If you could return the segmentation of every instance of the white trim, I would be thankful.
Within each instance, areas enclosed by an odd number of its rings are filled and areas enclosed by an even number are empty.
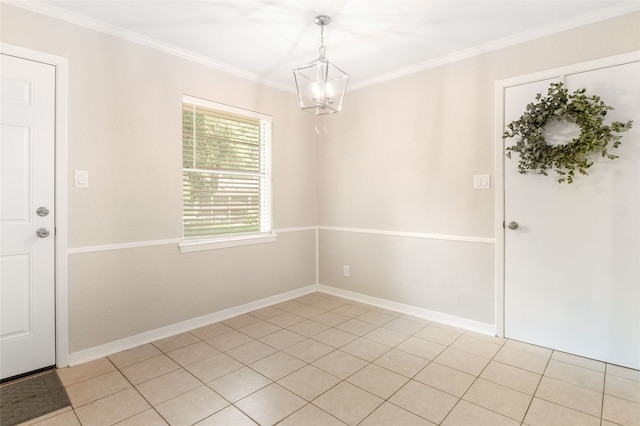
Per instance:
[[[110,35],[203,65],[261,84],[289,92],[295,92],[294,87],[288,84],[284,84],[247,71],[177,47],[101,21],[55,7],[40,1],[1,0],[8,4]],[[472,57],[528,41],[604,20],[631,13],[640,9],[640,5],[636,2],[625,2],[625,3],[540,28],[460,51],[376,77],[352,85],[350,90],[356,90],[415,73]]]
[[[182,253],[186,253],[209,250],[229,248],[243,246],[267,243],[275,242],[277,237],[276,232],[265,234],[253,234],[241,236],[230,236],[213,239],[190,241],[184,240],[179,244],[180,252]]]
[[[68,338],[69,334],[68,319],[68,201],[67,185],[68,145],[68,60],[65,58],[17,46],[5,43],[0,43],[0,52],[22,58],[49,64],[55,67],[56,90],[55,111],[55,232],[56,239],[55,246],[55,260],[56,348],[56,366],[61,367],[68,366]]]
[[[186,332],[256,310],[312,293],[316,291],[316,285],[311,285],[241,305],[156,329],[118,340],[69,354],[69,365],[75,365],[93,360],[178,334]]]
[[[361,82],[351,86],[351,91],[360,89],[378,84],[426,70],[438,67],[515,45],[579,27],[634,12],[640,10],[640,2],[627,2],[626,3],[563,21],[540,28],[528,31],[478,46],[470,48],[424,62],[376,77]]]
[[[496,145],[495,154],[495,231],[496,239],[495,262],[495,287],[496,299],[495,303],[496,329],[498,336],[504,337],[505,321],[504,315],[505,271],[505,230],[503,226],[505,219],[504,156],[504,141],[502,137],[504,126],[504,93],[506,88],[554,78],[561,79],[565,76],[597,69],[620,65],[633,62],[640,61],[640,50],[580,63],[497,81],[495,85],[495,141]]]
[[[318,229],[323,230],[341,232],[359,233],[380,235],[413,238],[442,240],[453,241],[488,244],[495,244],[495,238],[467,236],[462,236],[439,234],[435,234],[411,232],[393,231],[369,229],[326,226],[319,226]]]
[[[251,110],[249,110],[200,98],[188,95],[183,95],[182,105],[197,106],[241,116],[250,117],[259,120],[270,122],[272,122],[272,117],[271,115]]]
[[[157,40],[110,24],[53,6],[42,1],[2,0],[4,3],[61,20],[66,22],[106,34],[153,49],[236,76],[256,83],[260,83],[274,88],[290,92],[294,91],[293,87],[264,77],[256,74],[210,58]]]
[[[90,246],[70,248],[68,250],[68,254],[78,254],[96,252],[115,250],[138,248],[174,244],[179,244],[183,242],[183,239],[179,238],[172,239],[140,241],[125,243],[119,243],[95,246]],[[294,232],[311,231],[316,229],[318,227],[312,226],[306,227],[284,228],[274,230],[275,234]]]
[[[317,290],[329,294],[371,305],[436,322],[488,335],[495,336],[496,331],[494,325],[480,322],[452,315],[387,300],[345,290],[325,285],[319,284]]]

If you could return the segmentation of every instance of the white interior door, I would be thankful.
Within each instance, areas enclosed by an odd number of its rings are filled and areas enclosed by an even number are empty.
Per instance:
[[[557,183],[553,175],[519,174],[517,170],[518,155],[505,159],[504,190],[505,223],[517,222],[518,228],[505,230],[505,290],[505,336],[511,338],[571,353],[638,369],[640,362],[640,61],[567,74],[551,80],[538,81],[505,88],[504,124],[517,120],[538,92],[545,95],[551,81],[564,81],[569,92],[585,87],[588,94],[597,94],[607,104],[616,108],[607,115],[607,122],[634,120],[634,128],[624,134],[620,148],[615,153],[621,157],[615,160],[598,158],[589,170],[589,176],[579,175],[571,185]],[[547,134],[553,144],[553,135],[564,132],[571,134],[572,129],[564,127]],[[507,139],[504,145],[509,146],[515,141]]]
[[[55,365],[55,277],[54,205],[55,66],[2,54],[0,58],[1,79],[0,88],[1,105],[0,116],[0,222],[1,244],[0,277],[0,374],[2,379]]]

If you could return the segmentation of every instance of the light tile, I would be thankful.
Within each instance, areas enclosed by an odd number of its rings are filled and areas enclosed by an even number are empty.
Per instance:
[[[119,371],[112,371],[102,375],[85,380],[66,387],[66,391],[73,406],[76,408],[109,395],[131,388],[131,384],[126,380]]]
[[[434,361],[473,375],[478,376],[490,361],[488,358],[481,357],[470,353],[451,348],[444,350],[439,356],[434,359]]]
[[[422,418],[391,403],[385,402],[363,421],[360,425],[361,426],[399,425],[406,426],[436,426],[427,420]]]
[[[414,336],[433,342],[438,343],[442,345],[449,346],[464,333],[461,331],[454,331],[435,326],[435,323],[432,324],[415,333]]]
[[[248,367],[243,367],[208,383],[207,385],[229,401],[235,402],[271,384],[272,381],[252,369]]]
[[[159,376],[179,368],[181,367],[167,356],[162,354],[128,366],[120,370],[125,377],[134,385],[136,385]]]
[[[349,377],[346,381],[383,399],[387,399],[401,387],[408,382],[408,378],[373,364],[370,364]]]
[[[250,312],[249,314],[260,319],[265,319],[278,315],[285,313],[285,311],[276,307],[272,306],[270,306]]]
[[[192,330],[191,333],[202,340],[207,340],[219,335],[229,332],[233,330],[232,328],[222,323],[216,323],[201,327],[195,330]]]
[[[549,359],[553,353],[553,349],[546,348],[539,346],[519,341],[508,339],[504,346],[507,348],[526,352],[540,356]]]
[[[372,331],[364,336],[366,338],[390,347],[393,347],[399,344],[408,338],[408,335],[388,329],[380,327]]]
[[[256,426],[257,424],[235,407],[230,406],[206,418],[200,422],[196,423],[196,426]]]
[[[346,382],[341,382],[323,394],[313,401],[313,404],[349,425],[356,425],[371,413],[385,401],[353,385]]]
[[[473,384],[465,395],[463,399],[518,421],[522,421],[533,397],[520,392],[482,379],[477,379]]]
[[[415,375],[414,379],[420,382],[458,397],[461,397],[469,388],[476,378],[476,376],[471,375],[444,365],[432,362],[421,371]]]
[[[640,382],[612,375],[608,375],[606,380],[605,391],[606,394],[638,403],[640,403]]]
[[[135,389],[128,389],[95,401],[75,409],[76,414],[78,418],[83,426],[102,426],[111,425],[140,413],[149,409],[149,405]]]
[[[636,370],[611,364],[606,364],[606,371],[607,375],[612,375],[640,382],[640,370]]]
[[[344,379],[348,377],[368,364],[367,362],[344,352],[337,350],[311,363],[315,366],[339,378]]]
[[[315,303],[317,303],[324,300],[328,300],[323,294],[319,293],[315,292],[317,293],[312,293],[296,298],[295,300],[304,304],[311,305]]]
[[[605,372],[606,364],[603,362],[583,357],[576,355],[558,351],[554,351],[551,357],[555,360],[574,365],[581,367],[586,368],[599,372]]]
[[[411,380],[388,400],[394,404],[434,423],[440,424],[457,402],[458,398],[444,392],[418,382]]]
[[[310,363],[318,359],[334,350],[331,346],[321,343],[311,339],[307,339],[298,343],[283,350],[285,352],[308,363]]]
[[[290,312],[303,306],[304,304],[295,300],[287,300],[289,301],[282,302],[272,306],[275,307],[284,310],[282,311]]]
[[[530,395],[534,394],[542,377],[541,375],[532,372],[495,361],[491,361],[479,376],[484,379]]]
[[[230,404],[209,388],[205,386],[201,386],[154,407],[172,426],[187,426],[195,423],[228,406]]]
[[[407,335],[411,335],[421,330],[425,325],[421,323],[413,321],[401,317],[399,318],[395,318],[382,326],[386,329],[389,329]]]
[[[494,360],[499,362],[530,371],[534,373],[541,374],[544,372],[549,360],[549,357],[538,355],[529,351],[519,350],[507,347],[507,342],[494,357]]]
[[[180,365],[185,366],[202,360],[210,357],[220,352],[212,346],[204,342],[200,341],[197,343],[190,345],[169,352],[166,354]]]
[[[279,385],[274,383],[260,390],[237,402],[235,405],[242,411],[262,425],[271,425],[275,424],[299,409],[306,404],[305,400],[296,395]]]
[[[563,381],[574,385],[590,389],[598,392],[602,392],[604,385],[604,381],[605,373],[571,364],[551,359],[545,371],[544,376]]]
[[[357,317],[358,320],[364,321],[375,325],[379,327],[395,319],[396,317],[392,315],[375,310],[369,311]]]
[[[152,406],[160,404],[181,394],[196,388],[202,385],[200,381],[183,369],[179,369],[140,384],[136,386],[138,390]]]
[[[442,423],[442,426],[519,426],[520,422],[507,417],[479,406],[463,400],[458,403]]]
[[[356,319],[351,319],[338,325],[335,328],[358,336],[362,336],[368,333],[377,328],[377,326],[373,324],[363,321]]]
[[[70,367],[63,368],[56,371],[62,383],[66,386],[86,380],[116,370],[113,364],[106,358],[100,358],[96,360]]]
[[[42,426],[81,426],[81,425],[74,411],[69,408],[65,411],[60,413],[57,412],[49,414],[56,414],[54,415],[49,415],[40,417],[31,421],[26,422],[20,425],[21,426],[33,425]]]
[[[276,349],[261,342],[256,340],[237,347],[226,352],[226,353],[244,364],[250,364],[277,351]]]
[[[347,304],[346,301],[335,300],[331,299],[323,299],[323,300],[316,302],[311,305],[317,308],[329,311],[337,308],[346,304]]]
[[[121,369],[127,366],[162,354],[162,352],[152,344],[147,344],[130,349],[111,355],[108,357],[116,367]]]
[[[302,408],[283,420],[278,426],[302,426],[300,425],[309,426],[345,426],[346,424],[311,404],[307,404]]]
[[[235,330],[231,331],[226,333],[220,334],[210,339],[205,341],[212,346],[220,351],[225,352],[234,348],[255,340],[250,337]]]
[[[288,327],[288,331],[289,330],[306,337],[311,337],[324,331],[330,328],[328,325],[322,324],[313,320],[306,320]]]
[[[389,347],[365,338],[359,338],[343,346],[341,350],[370,362],[382,355],[390,349]]]
[[[118,426],[164,426],[168,425],[158,413],[154,409],[150,409],[138,414],[133,416],[123,421],[116,424]]]
[[[479,356],[487,358],[493,358],[503,345],[496,344],[486,341],[473,338],[463,335],[454,342],[450,347],[460,350]]]
[[[416,374],[430,362],[425,359],[397,349],[392,349],[387,352],[374,361],[375,364],[410,378]]]
[[[433,342],[427,341],[423,339],[412,336],[396,346],[396,348],[403,351],[425,359],[432,360],[445,350],[446,346]]]
[[[559,405],[538,398],[534,398],[524,420],[524,424],[531,426],[600,426],[600,418],[596,417]]]
[[[248,314],[241,314],[243,315],[236,316],[223,321],[222,323],[234,329],[238,329],[252,324],[260,321],[260,319],[255,317]]]
[[[185,367],[190,372],[204,383],[207,383],[238,369],[243,368],[243,364],[223,353],[221,353]]]
[[[166,353],[185,346],[191,345],[200,341],[198,338],[190,333],[183,333],[153,342],[153,345],[162,351]]]
[[[282,351],[276,352],[251,364],[250,367],[272,380],[276,381],[289,374],[303,367],[306,363]]]
[[[306,305],[308,306],[303,306],[295,310],[291,311],[291,314],[299,316],[305,318],[310,319],[315,317],[328,311],[315,307],[311,305]]]
[[[281,330],[281,327],[269,322],[265,321],[261,321],[238,329],[239,331],[252,337],[258,339],[265,336],[275,332]]]
[[[281,327],[286,328],[290,327],[305,320],[305,318],[297,315],[295,315],[289,312],[285,312],[285,313],[274,316],[265,320]]]
[[[351,317],[344,315],[339,314],[335,312],[331,311],[332,312],[327,312],[318,316],[313,319],[316,322],[326,325],[330,327],[334,327],[346,321],[348,321]]]
[[[331,312],[353,318],[357,317],[365,313],[370,310],[353,304],[348,304],[335,309]]]
[[[340,379],[311,365],[308,365],[279,380],[278,383],[292,392],[308,401],[311,401],[338,383]]]
[[[501,346],[505,344],[508,339],[500,337],[493,335],[485,334],[468,330],[463,334],[467,337],[492,343],[497,344]]]
[[[270,346],[281,350],[291,346],[304,340],[305,340],[305,337],[297,333],[295,333],[286,329],[281,329],[281,330],[263,337],[259,340]]]
[[[636,426],[640,425],[640,404],[609,395],[604,395],[603,412],[603,419],[625,426]]]
[[[538,398],[553,402],[560,405],[589,414],[595,416],[600,417],[602,408],[603,398],[602,392],[597,392],[548,377],[543,377],[535,395]]]
[[[333,328],[325,331],[314,336],[313,339],[319,341],[335,348],[341,347],[354,340],[359,336]]]

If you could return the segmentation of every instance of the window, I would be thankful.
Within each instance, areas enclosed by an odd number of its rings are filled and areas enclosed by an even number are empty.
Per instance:
[[[272,228],[271,209],[271,117],[261,114],[185,96],[183,100],[182,116],[183,140],[183,218],[184,240],[180,247],[182,251],[189,251],[271,241],[275,238]]]

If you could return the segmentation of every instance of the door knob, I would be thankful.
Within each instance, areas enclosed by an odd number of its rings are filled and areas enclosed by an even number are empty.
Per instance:
[[[45,217],[49,214],[49,210],[47,207],[41,206],[36,210],[36,214],[41,217]]]
[[[38,228],[36,232],[37,236],[41,238],[45,238],[49,236],[50,235],[50,231],[48,229],[44,228]]]
[[[508,228],[512,230],[514,230],[518,228],[518,223],[514,221],[512,221],[508,224]]]

